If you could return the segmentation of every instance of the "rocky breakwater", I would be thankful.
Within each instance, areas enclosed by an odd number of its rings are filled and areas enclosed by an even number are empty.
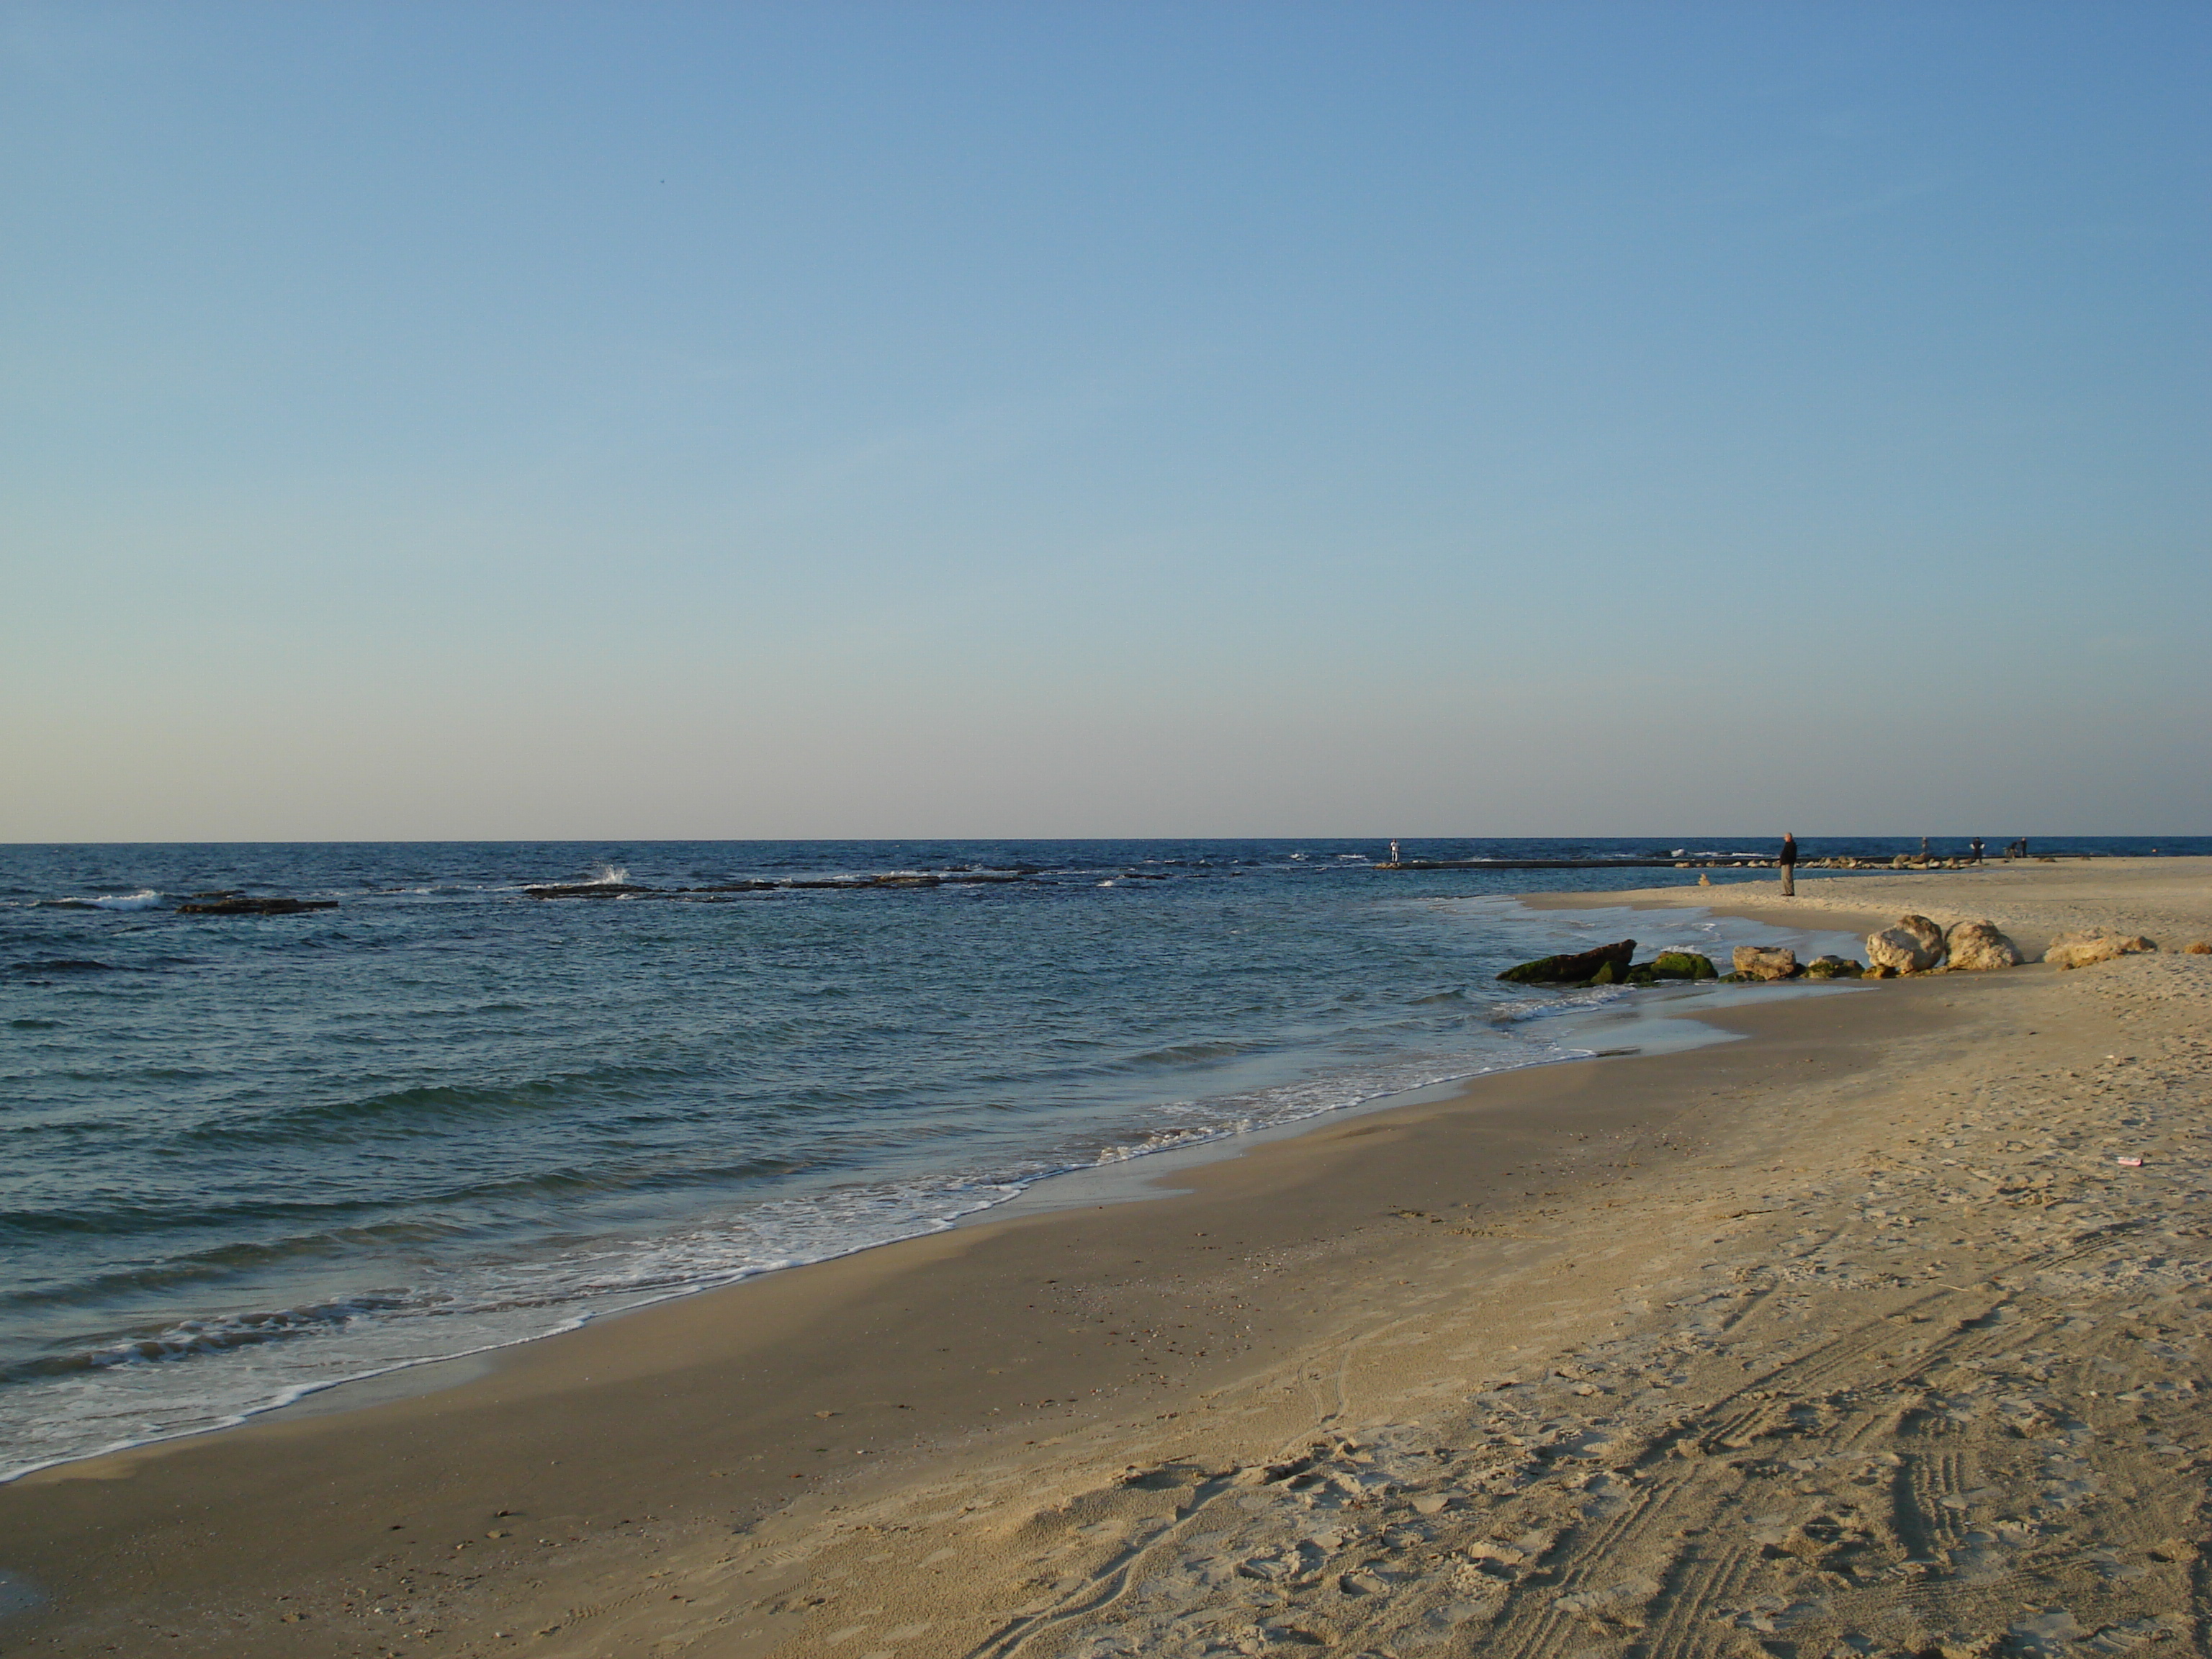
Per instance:
[[[1732,972],[1719,977],[1730,983],[1769,983],[1802,978],[1826,980],[1862,977],[1866,970],[1857,961],[1828,954],[1801,964],[1791,948],[1771,946],[1739,946],[1733,952]]]
[[[884,891],[937,887],[1001,884],[1024,881],[1030,872],[1025,869],[1011,871],[896,872],[873,875],[743,879],[701,886],[664,888],[605,880],[525,885],[523,892],[538,900],[595,900],[644,899],[712,902],[729,895],[786,890]]]
[[[337,900],[302,900],[287,897],[226,897],[190,900],[176,905],[177,914],[190,915],[287,915],[338,908]]]
[[[1802,964],[1790,946],[1735,946],[1730,972],[1720,975],[1708,958],[1695,952],[1664,952],[1648,963],[1633,963],[1636,941],[1628,939],[1577,953],[1556,955],[1516,965],[1497,975],[1503,981],[1573,988],[1717,978],[1729,983],[1772,983],[1800,979],[1887,978],[1942,972],[1984,972],[2018,966],[2031,957],[1991,920],[1978,919],[1954,922],[1948,930],[1927,916],[1910,913],[1866,938],[1867,963],[1829,954]],[[2160,948],[2148,938],[2098,928],[2060,934],[2047,947],[2043,959],[2063,969],[2080,967]],[[2197,953],[2212,952],[2212,943],[2199,942],[2187,948]]]
[[[1646,986],[1669,981],[1717,981],[1732,983],[1777,982],[1806,977],[1819,979],[1857,978],[1866,971],[1858,962],[1830,955],[1801,964],[1790,947],[1747,945],[1735,948],[1730,971],[1723,975],[1703,953],[1665,951],[1648,963],[1633,963],[1634,940],[1626,940],[1584,952],[1550,957],[1517,965],[1497,975],[1504,981],[1577,988],[1609,985]]]
[[[1629,939],[1578,953],[1558,955],[1519,964],[1496,975],[1502,981],[1577,988],[1610,985],[1648,985],[1663,981],[1709,980],[1719,977],[1712,962],[1699,952],[1662,951],[1649,963],[1633,963],[1636,940]]]

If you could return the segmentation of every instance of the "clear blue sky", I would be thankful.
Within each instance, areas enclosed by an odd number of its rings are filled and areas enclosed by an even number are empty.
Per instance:
[[[104,839],[973,834],[2172,833],[2212,831],[2212,381],[2207,366],[2212,6],[2187,4],[0,4],[0,839]]]

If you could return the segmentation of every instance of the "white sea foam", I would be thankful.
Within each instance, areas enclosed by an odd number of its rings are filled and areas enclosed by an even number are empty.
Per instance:
[[[153,889],[144,889],[130,894],[101,896],[85,902],[91,908],[118,911],[137,911],[154,908],[161,903],[163,896]]]

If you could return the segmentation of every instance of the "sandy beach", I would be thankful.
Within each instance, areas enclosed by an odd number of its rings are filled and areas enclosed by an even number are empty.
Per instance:
[[[2179,948],[2212,935],[2212,860],[2162,858],[1803,879],[1790,901],[1767,879],[1538,902],[1702,907],[1796,927],[1991,918],[2032,952],[2057,931],[2100,925],[2149,935],[2163,949],[2065,973],[2046,966],[1739,994],[1706,1016],[1744,1041],[1510,1073],[1173,1172],[1170,1197],[1012,1216],[662,1305],[523,1347],[319,1400],[233,1431],[41,1471],[0,1492],[0,1654],[896,1656],[1261,1653],[1844,1656],[2209,1650],[2212,1644],[2203,1504],[2212,1438],[2201,1342],[2212,1291],[2212,957]]]

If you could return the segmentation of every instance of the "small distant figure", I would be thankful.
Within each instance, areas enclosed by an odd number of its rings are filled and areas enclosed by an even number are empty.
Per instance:
[[[1400,847],[1398,840],[1393,839],[1389,843],[1389,861],[1395,866],[1401,862]]]
[[[1793,832],[1785,832],[1779,854],[1780,881],[1782,896],[1795,896],[1794,868],[1797,860],[1797,847]]]
[[[1984,862],[1984,842],[1982,837],[1975,836],[1970,842],[1970,861],[1978,866]]]
[[[1924,836],[1920,838],[1920,858],[1923,862],[1929,860],[1930,854],[1930,845],[1929,837]]]

